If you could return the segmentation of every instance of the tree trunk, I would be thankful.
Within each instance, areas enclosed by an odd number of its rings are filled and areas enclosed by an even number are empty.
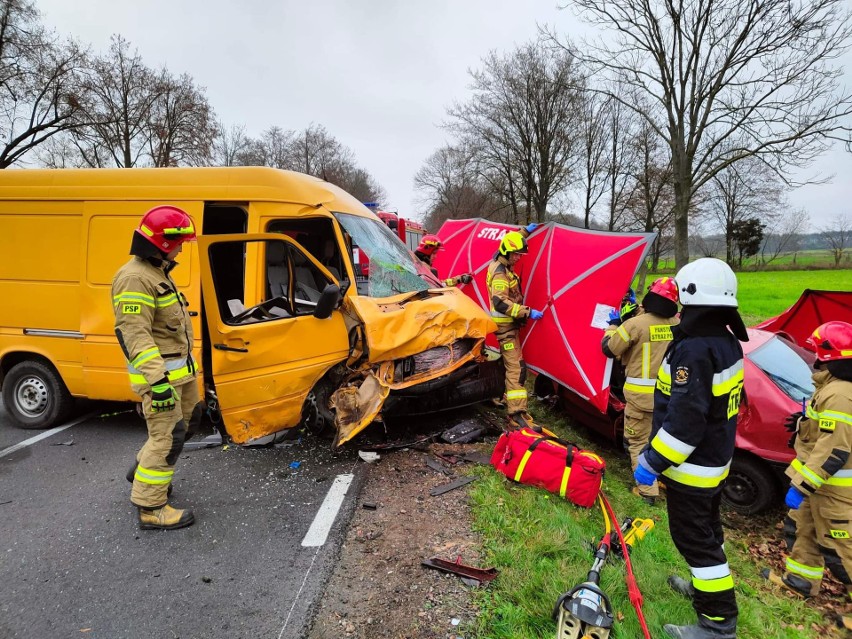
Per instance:
[[[674,224],[674,235],[675,269],[679,270],[689,262],[689,231],[688,227],[691,192],[691,182],[688,176],[684,176],[681,180],[675,180],[674,188],[675,202],[673,210]]]

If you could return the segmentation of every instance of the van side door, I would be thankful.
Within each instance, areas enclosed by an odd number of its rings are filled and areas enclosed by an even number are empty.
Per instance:
[[[347,358],[349,350],[348,337],[342,313],[336,309],[327,320],[314,317],[313,312],[320,295],[327,284],[337,284],[332,275],[298,243],[285,235],[267,233],[198,236],[202,291],[211,348],[211,371],[223,421],[228,433],[236,443],[245,443],[299,424],[305,399],[313,387],[331,367]]]

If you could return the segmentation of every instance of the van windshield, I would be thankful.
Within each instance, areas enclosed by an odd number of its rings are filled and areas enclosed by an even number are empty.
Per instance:
[[[397,294],[427,290],[429,286],[418,274],[418,270],[412,255],[393,232],[382,222],[365,217],[350,214],[334,213],[335,217],[352,240],[353,262],[355,266],[357,290],[359,294],[374,297],[387,297]]]

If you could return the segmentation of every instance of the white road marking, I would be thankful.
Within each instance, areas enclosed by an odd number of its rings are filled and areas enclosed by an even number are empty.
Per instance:
[[[301,585],[295,597],[289,612],[278,636],[278,639],[282,639],[284,632],[288,625],[293,612],[313,568],[320,550],[317,548],[311,561],[311,564],[306,572]]]
[[[50,429],[39,434],[0,451],[0,458],[6,456],[58,433],[83,422],[98,414],[96,410],[63,425]]]
[[[336,477],[301,544],[304,547],[314,547],[321,546],[326,542],[328,535],[354,476],[353,474],[343,474]]]

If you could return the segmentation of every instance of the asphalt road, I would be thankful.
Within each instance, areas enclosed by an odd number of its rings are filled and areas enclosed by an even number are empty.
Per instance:
[[[124,405],[91,405],[97,414],[28,446],[10,452],[9,448],[46,431],[24,431],[11,426],[0,403],[0,638],[83,639],[282,639],[303,637],[334,563],[361,484],[364,466],[352,449],[333,454],[328,443],[309,438],[279,448],[213,448],[184,452],[178,462],[172,504],[194,508],[196,524],[178,531],[140,531],[124,475],[145,437],[145,424],[131,412],[99,416],[128,408]],[[325,544],[308,548],[301,544],[333,484],[349,474],[355,475]]]

